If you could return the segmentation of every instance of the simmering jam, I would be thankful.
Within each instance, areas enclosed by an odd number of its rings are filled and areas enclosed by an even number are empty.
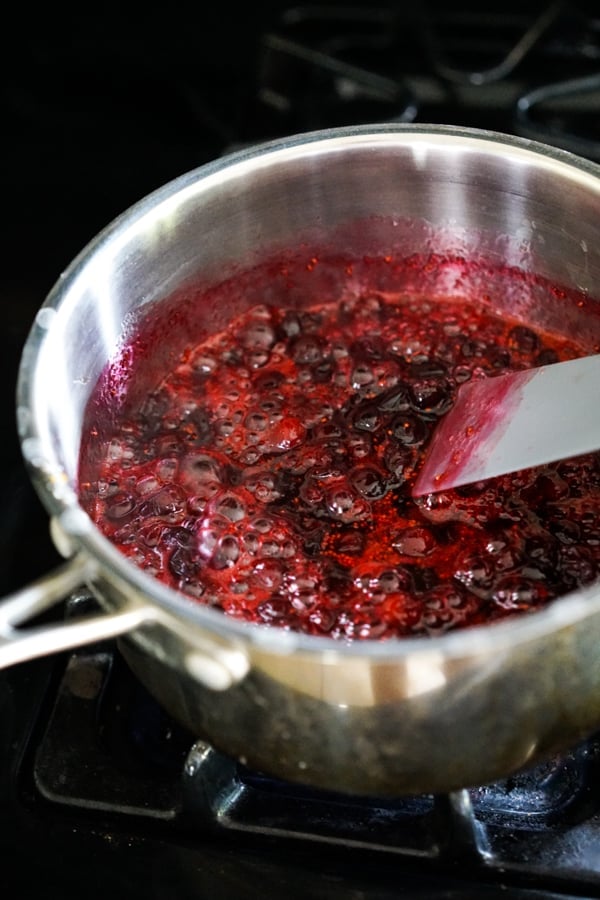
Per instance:
[[[464,381],[573,358],[588,352],[576,343],[495,313],[489,307],[459,298],[433,301],[418,295],[395,296],[367,291],[300,309],[259,304],[228,322],[218,333],[189,342],[153,391],[114,423],[81,484],[82,502],[101,530],[135,564],[173,588],[234,618],[347,641],[437,634],[537,610],[555,598],[596,580],[600,567],[600,455],[592,454],[460,488],[413,499],[411,488],[430,437]]]

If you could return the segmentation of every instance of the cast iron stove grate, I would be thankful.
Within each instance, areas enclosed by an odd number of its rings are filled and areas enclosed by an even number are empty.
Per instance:
[[[508,3],[489,5],[463,3],[457,6],[425,1],[418,4],[342,5],[319,4],[290,7],[262,34],[258,51],[256,104],[250,107],[247,139],[257,132],[271,136],[326,127],[380,121],[445,123],[504,131],[552,144],[592,159],[600,159],[600,20],[581,4],[567,4],[559,0],[538,4],[536,8]]]
[[[378,859],[378,870],[464,878],[482,886],[544,891],[536,897],[600,896],[600,740],[595,737],[546,763],[498,783],[439,796],[421,795],[394,798],[346,796],[288,783],[249,770],[183,730],[152,699],[127,668],[115,646],[108,644],[80,650],[67,656],[48,711],[29,755],[34,791],[41,803],[77,824],[77,828],[109,826],[136,838],[150,831],[171,847],[204,846],[204,842],[242,842],[270,853],[305,852],[313,861],[339,853],[354,866],[362,859]],[[84,592],[68,601],[70,614],[93,602]]]

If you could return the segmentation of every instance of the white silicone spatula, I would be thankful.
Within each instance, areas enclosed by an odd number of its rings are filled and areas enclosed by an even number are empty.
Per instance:
[[[468,382],[459,388],[455,404],[440,422],[430,442],[412,492],[414,496],[445,490],[600,449],[600,354]]]

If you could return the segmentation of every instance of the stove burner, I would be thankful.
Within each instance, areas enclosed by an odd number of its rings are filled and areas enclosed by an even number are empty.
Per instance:
[[[600,110],[600,75],[596,74],[546,85],[524,94],[518,99],[515,116],[519,134],[529,138],[555,144],[581,156],[600,160],[600,131],[598,114]],[[580,126],[586,119],[595,130],[586,135]]]
[[[600,836],[600,740],[594,738],[555,759],[503,781],[446,795],[419,795],[403,797],[357,797],[290,784],[247,769],[176,725],[134,678],[114,646],[106,644],[70,654],[57,686],[54,703],[33,758],[33,779],[40,796],[55,807],[80,814],[126,820],[135,832],[144,820],[162,828],[165,841],[196,840],[207,836],[328,847],[344,853],[366,851],[442,873],[465,867],[484,881],[520,884],[525,875],[551,891],[572,889],[576,871],[577,887],[600,892],[600,863],[595,848]],[[83,592],[69,600],[69,615],[95,602]]]
[[[414,95],[402,78],[389,78],[371,69],[349,63],[329,52],[307,46],[276,34],[267,34],[263,41],[263,58],[261,70],[262,85],[259,89],[259,98],[266,106],[270,106],[296,129],[308,130],[350,124],[373,115],[378,119],[401,122],[412,122],[416,118],[417,110]]]
[[[355,7],[301,6],[284,10],[277,25],[261,37],[257,105],[252,112],[252,123],[274,136],[296,131],[363,122],[418,121],[477,126],[538,139],[593,159],[600,159],[598,60],[600,56],[600,20],[559,0],[544,5],[538,13],[497,11],[420,4],[417,9]]]

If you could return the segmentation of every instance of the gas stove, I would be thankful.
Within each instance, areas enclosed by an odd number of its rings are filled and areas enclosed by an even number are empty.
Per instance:
[[[143,896],[150,888],[158,895],[238,898],[266,896],[319,897],[498,897],[506,895],[525,898],[599,896],[600,870],[596,849],[600,828],[600,741],[592,739],[557,758],[503,782],[443,796],[353,797],[286,784],[233,762],[173,723],[130,673],[111,644],[85,648],[50,667],[42,662],[7,674],[0,696],[3,720],[9,722],[11,741],[1,745],[2,758],[9,761],[10,780],[2,794],[6,833],[3,840],[10,886],[22,889],[56,884],[61,896],[74,896],[84,883],[87,896],[100,897],[109,889],[119,896]],[[67,615],[94,601],[82,594],[69,599]]]
[[[185,23],[174,15],[116,26],[84,16],[47,32],[43,20],[23,24],[23,36],[3,56],[0,104],[5,124],[5,166],[1,177],[7,227],[0,294],[6,330],[0,395],[6,424],[14,421],[14,389],[21,348],[39,305],[62,269],[99,230],[126,207],[173,177],[242,146],[316,128],[385,121],[452,124],[490,129],[544,141],[600,162],[600,18],[582,5],[544,2],[535,6],[423,3],[408,11],[401,5],[262,5],[260,12],[244,10],[234,29],[231,14],[197,14]],[[123,661],[117,644],[111,642],[0,671],[0,861],[4,891],[41,891],[45,897],[228,897],[351,898],[441,897],[600,898],[600,736],[595,736],[543,765],[496,784],[473,787],[446,796],[352,797],[290,785],[243,768],[177,725],[140,686]],[[3,505],[0,511],[0,595],[16,590],[59,562],[43,511],[21,461],[15,427],[7,426],[0,446]],[[83,591],[66,598],[59,616],[69,618],[96,602]]]

